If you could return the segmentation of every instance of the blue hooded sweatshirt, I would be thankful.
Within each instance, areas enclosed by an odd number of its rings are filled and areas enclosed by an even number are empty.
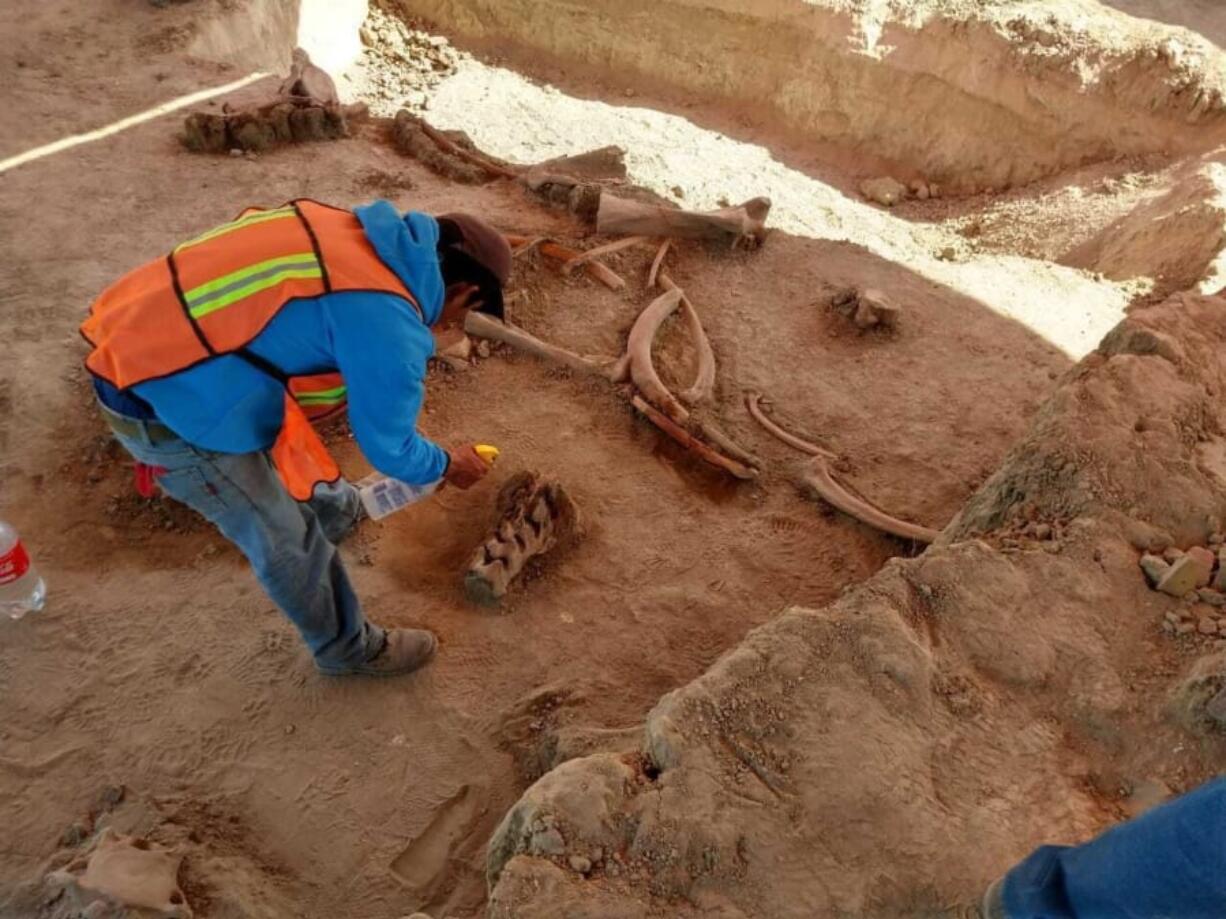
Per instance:
[[[424,377],[435,344],[428,326],[437,321],[444,302],[444,286],[437,257],[438,223],[426,214],[411,211],[402,217],[390,202],[382,200],[354,210],[377,254],[413,293],[425,317],[424,323],[408,303],[390,294],[359,292],[333,293],[288,303],[247,348],[291,377],[337,371],[346,379],[350,424],[362,453],[378,471],[411,484],[427,484],[443,476],[448,461],[446,452],[417,432],[416,422],[424,400]],[[192,445],[221,453],[247,453],[271,448],[283,423],[284,386],[237,355],[223,355],[171,376],[135,385],[131,391],[148,405],[158,420]],[[100,398],[110,409],[140,417],[139,405],[103,381],[95,381]]]

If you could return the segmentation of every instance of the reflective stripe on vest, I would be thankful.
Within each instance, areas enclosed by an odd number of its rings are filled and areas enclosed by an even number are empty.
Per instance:
[[[347,388],[340,373],[326,373],[316,375],[292,378],[289,382],[289,390],[308,418],[313,422],[326,418],[344,407],[347,400]]]
[[[198,319],[215,311],[229,306],[292,278],[322,278],[322,267],[312,251],[270,259],[250,266],[184,292],[183,296],[192,317]]]
[[[229,223],[217,227],[179,245],[175,251],[179,252],[190,247],[195,246],[255,223],[281,219],[296,219],[298,214],[295,208],[290,206],[270,210],[252,209],[246,210],[239,218]]]
[[[95,303],[80,330],[94,348],[86,362],[90,371],[122,389],[184,370],[212,356],[236,352],[246,347],[285,305],[295,299],[345,291],[367,291],[393,294],[408,302],[420,318],[422,311],[402,281],[378,256],[354,213],[303,199],[272,210],[248,210],[233,221],[198,235],[176,247],[170,255],[134,270],[107,289]]]

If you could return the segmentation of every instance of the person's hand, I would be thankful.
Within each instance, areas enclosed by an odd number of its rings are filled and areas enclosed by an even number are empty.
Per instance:
[[[476,452],[472,444],[462,446],[449,449],[450,462],[444,477],[446,482],[462,490],[469,488],[482,479],[489,471],[489,465]]]

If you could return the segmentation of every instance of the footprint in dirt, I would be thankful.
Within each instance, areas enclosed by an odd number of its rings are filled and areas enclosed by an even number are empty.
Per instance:
[[[470,857],[488,834],[480,832],[487,809],[483,794],[466,784],[440,806],[423,831],[408,844],[391,864],[391,871],[415,896],[421,910],[437,905],[457,884],[455,868],[460,862],[471,861]]]

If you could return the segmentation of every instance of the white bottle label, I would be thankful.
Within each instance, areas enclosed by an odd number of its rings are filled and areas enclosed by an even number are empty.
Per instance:
[[[371,481],[359,483],[359,494],[368,515],[375,520],[381,519],[399,510],[428,496],[438,489],[440,481],[421,486],[415,486],[390,478],[381,477]]]

